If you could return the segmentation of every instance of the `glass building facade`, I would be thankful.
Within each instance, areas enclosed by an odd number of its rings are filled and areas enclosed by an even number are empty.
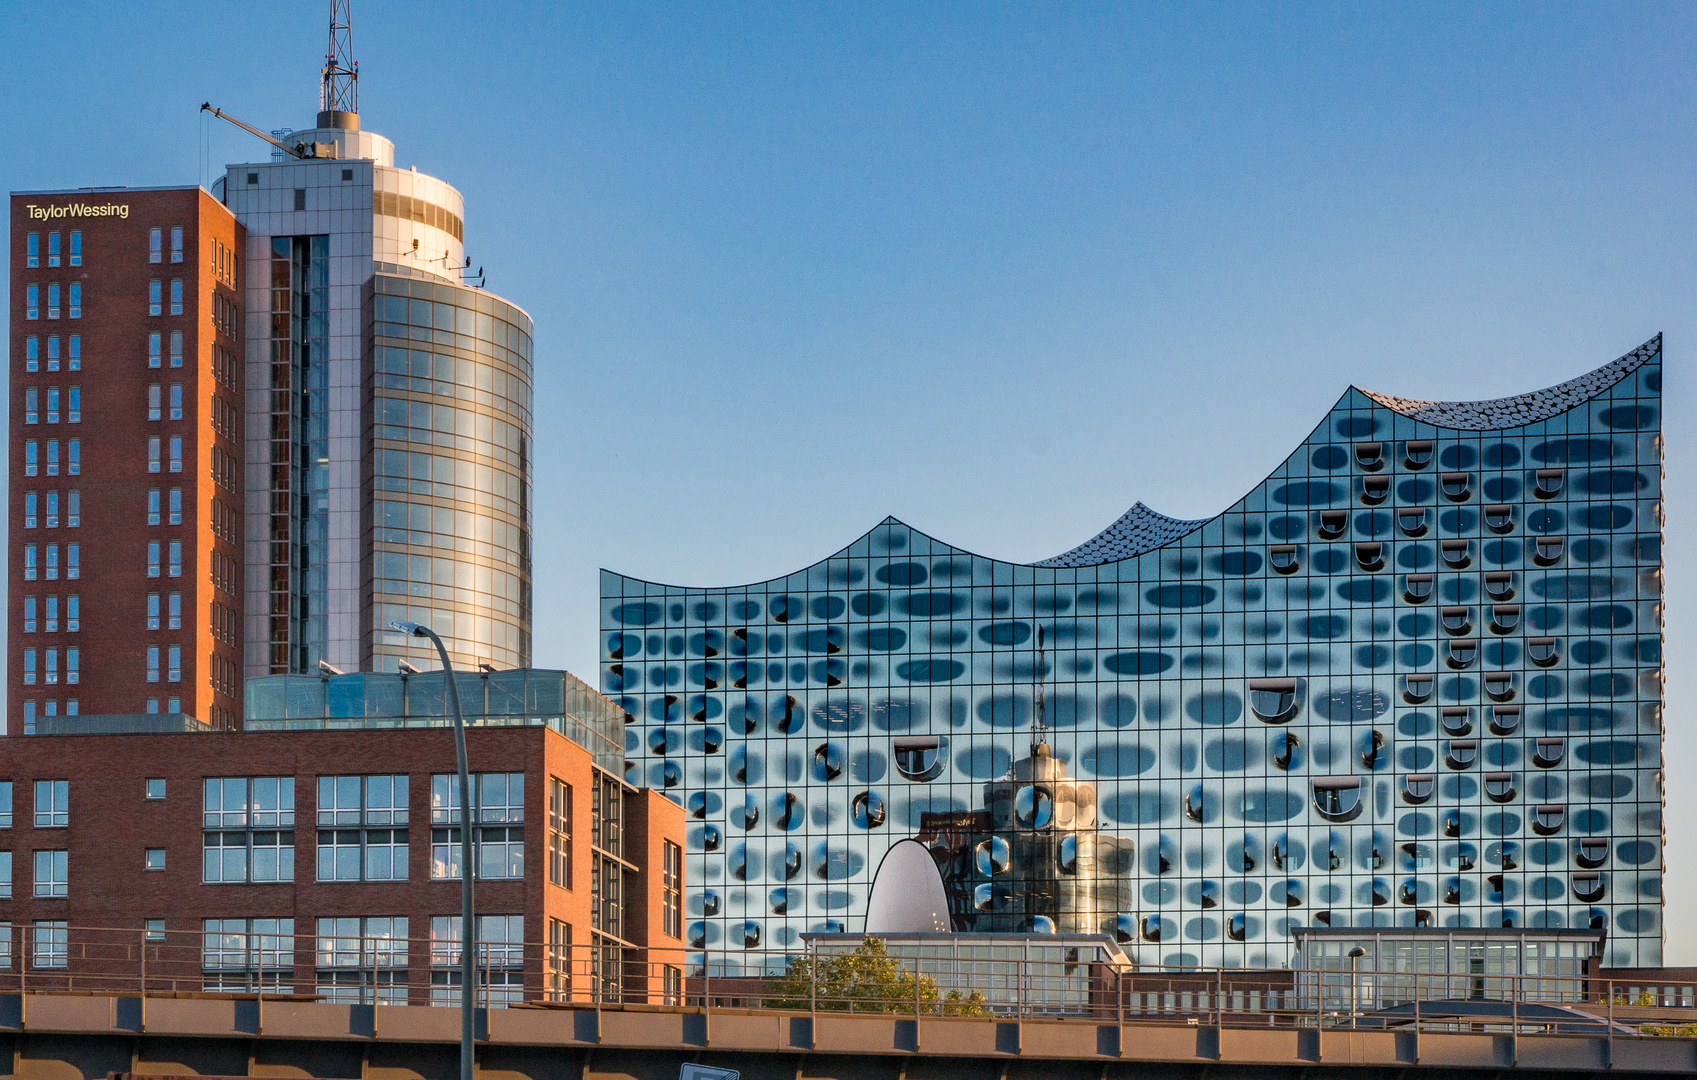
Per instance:
[[[628,709],[627,778],[669,792],[690,814],[687,940],[697,948],[799,947],[802,933],[860,929],[873,872],[895,840],[919,837],[939,862],[956,930],[1112,933],[1139,963],[1281,967],[1292,961],[1295,930],[1345,927],[1606,930],[1605,965],[1659,965],[1662,951],[1661,635],[1661,340],[1549,390],[1480,403],[1414,401],[1350,389],[1300,447],[1243,499],[1213,519],[1177,522],[1139,505],[1086,545],[1033,565],[965,553],[890,518],[830,558],[773,580],[720,589],[670,586],[602,573],[602,689]]]

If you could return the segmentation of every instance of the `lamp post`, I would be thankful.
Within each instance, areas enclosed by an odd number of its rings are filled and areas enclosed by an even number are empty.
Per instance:
[[[474,1060],[476,993],[475,924],[471,829],[472,799],[467,762],[464,720],[451,661],[439,636],[425,625],[392,619],[388,624],[390,629],[412,636],[428,638],[437,649],[445,675],[445,684],[452,714],[460,792],[462,883],[461,1033],[460,1080],[473,1080]]]
[[[1351,1028],[1358,1027],[1359,1009],[1359,981],[1357,971],[1358,960],[1365,955],[1365,948],[1357,944],[1346,953],[1351,961]]]

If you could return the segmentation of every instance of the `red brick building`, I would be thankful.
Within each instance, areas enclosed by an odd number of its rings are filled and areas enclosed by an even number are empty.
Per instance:
[[[93,189],[13,194],[11,210],[10,528],[7,713],[9,734],[29,733],[40,716],[181,713],[217,728],[234,728],[241,714],[240,635],[241,475],[241,356],[238,272],[245,231],[229,211],[202,189]]]
[[[452,729],[441,724],[441,675],[393,676],[259,680],[256,696],[279,705],[273,715],[249,717],[250,731],[52,735],[9,740],[0,767],[0,977],[20,972],[35,986],[137,985],[145,953],[148,984],[162,990],[319,995],[332,1000],[420,1004],[457,1002],[460,889],[458,790]],[[683,809],[656,792],[636,790],[619,778],[622,726],[616,707],[563,673],[505,672],[483,678],[461,675],[461,695],[468,703],[478,930],[486,992],[495,1006],[525,1000],[666,1000],[681,991]],[[571,697],[534,715],[494,715],[502,691],[551,680]],[[399,715],[370,717],[365,706],[398,687]],[[360,717],[334,716],[351,696]]]

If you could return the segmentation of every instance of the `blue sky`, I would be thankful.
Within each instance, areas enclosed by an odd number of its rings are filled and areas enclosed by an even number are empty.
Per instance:
[[[1019,560],[1042,558],[1085,540],[1138,499],[1178,517],[1205,517],[1235,500],[1290,450],[1350,383],[1405,396],[1480,399],[1542,387],[1596,366],[1666,332],[1670,962],[1697,964],[1696,800],[1697,738],[1691,731],[1694,452],[1684,435],[1694,392],[1681,360],[1694,334],[1694,21],[1690,6],[1190,5],[475,5],[357,0],[354,16],[364,124],[396,140],[398,162],[447,179],[467,195],[467,248],[495,291],[531,310],[538,324],[536,662],[595,674],[596,569],[707,586],[768,578],[831,553],[888,513],[969,550]],[[195,112],[207,98],[262,129],[310,122],[327,3],[13,5],[0,29],[7,48],[0,170],[6,189],[201,182],[264,148]]]

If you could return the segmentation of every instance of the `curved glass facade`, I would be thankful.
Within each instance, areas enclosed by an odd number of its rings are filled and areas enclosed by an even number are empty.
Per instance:
[[[889,845],[908,836],[927,842],[943,873],[956,929],[1114,933],[1142,963],[1284,966],[1297,928],[1400,926],[1606,929],[1609,965],[1656,965],[1662,960],[1660,338],[1610,365],[1550,390],[1487,403],[1420,402],[1350,390],[1269,478],[1217,518],[1182,523],[1139,507],[1083,547],[1032,566],[962,552],[890,518],[834,556],[785,577],[731,589],[670,586],[602,574],[602,687],[633,715],[626,739],[627,778],[668,792],[690,815],[688,940],[697,947],[794,946],[804,931],[860,928],[872,876]]]
[[[403,657],[423,669],[438,664],[433,646],[386,630],[391,618],[421,623],[438,631],[457,665],[523,666],[529,663],[531,626],[530,506],[532,417],[531,318],[488,292],[448,284],[431,275],[380,266],[366,291],[367,462],[368,563],[364,569],[372,640],[363,664],[371,671],[394,671]]]

